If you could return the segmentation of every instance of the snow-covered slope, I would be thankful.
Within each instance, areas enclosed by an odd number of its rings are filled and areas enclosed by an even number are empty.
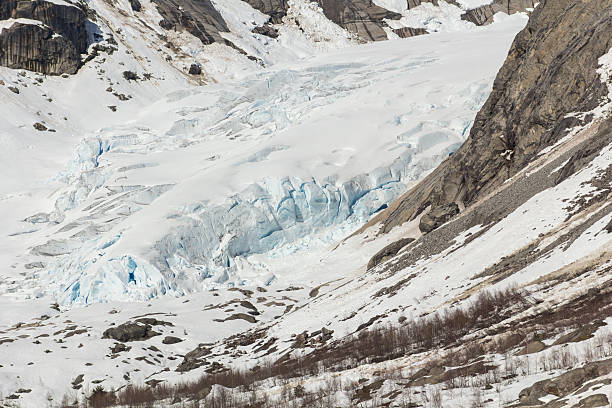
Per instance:
[[[290,406],[495,407],[512,405],[570,407],[604,406],[610,402],[612,271],[611,151],[612,51],[574,70],[592,79],[568,84],[589,112],[577,112],[571,105],[559,121],[573,124],[557,141],[532,138],[544,149],[518,157],[529,133],[512,135],[518,148],[499,151],[492,145],[507,138],[473,132],[489,120],[504,123],[511,115],[495,114],[491,101],[508,100],[513,112],[529,112],[529,104],[512,105],[518,96],[509,91],[532,79],[543,107],[555,101],[558,83],[527,75],[509,84],[495,77],[516,35],[526,23],[527,15],[495,16],[495,23],[481,28],[461,20],[461,12],[484,1],[435,2],[376,0],[377,5],[402,15],[384,23],[391,39],[395,27],[425,28],[432,34],[367,44],[324,16],[330,12],[308,1],[266,2],[257,7],[280,7],[282,19],[271,19],[242,0],[211,2],[224,22],[209,33],[216,41],[207,45],[185,29],[170,30],[153,2],[88,0],[95,27],[89,27],[92,56],[75,76],[53,77],[0,67],[0,213],[4,214],[0,235],[0,406],[22,407],[115,406],[177,406],[286,407]],[[560,36],[546,37],[546,49],[524,54],[517,39],[502,71],[528,57],[546,62],[555,46],[573,58],[580,50],[604,47],[600,42],[584,47]],[[468,194],[454,212],[425,231],[419,223],[463,184],[478,185],[481,195]],[[479,156],[523,165],[474,182]],[[546,28],[531,25],[522,35],[535,43]],[[578,16],[590,24],[611,9],[592,11]],[[518,67],[567,73],[551,65]],[[437,176],[449,167],[463,170],[445,179]],[[257,27],[275,31],[276,38],[252,32]],[[603,22],[593,28],[602,38]],[[546,118],[524,117],[542,124]]]

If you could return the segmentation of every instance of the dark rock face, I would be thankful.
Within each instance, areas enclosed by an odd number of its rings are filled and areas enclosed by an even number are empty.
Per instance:
[[[374,255],[370,260],[367,266],[368,270],[384,262],[389,259],[393,258],[399,251],[407,245],[415,240],[414,238],[403,238],[388,245]]]
[[[383,28],[387,26],[383,19],[392,19],[397,20],[401,18],[400,14],[385,9],[376,5],[370,0],[315,0],[323,10],[326,17],[335,23],[353,33],[357,34],[359,38],[365,41],[378,41],[387,39],[387,35]]]
[[[279,34],[277,29],[270,25],[266,24],[266,25],[260,27],[256,27],[253,29],[253,33],[254,33],[270,37],[271,38],[276,38],[280,35]]]
[[[451,218],[459,213],[459,208],[455,202],[443,205],[432,208],[429,212],[422,217],[419,224],[419,228],[421,232],[425,233],[430,232],[451,219]]]
[[[41,0],[27,1],[7,0],[0,5],[0,20],[15,19],[23,18],[40,21],[45,25],[39,25],[16,23],[0,32],[0,65],[18,69],[26,69],[47,74],[75,74],[81,64],[81,54],[87,51],[86,14],[78,7],[57,4]]]
[[[493,22],[493,15],[498,12],[503,12],[509,15],[519,12],[526,11],[527,8],[533,8],[536,2],[532,0],[494,0],[494,2],[488,5],[485,5],[469,10],[461,16],[462,19],[473,23],[480,26],[489,24]]]
[[[426,29],[422,28],[403,27],[398,29],[393,29],[393,32],[399,36],[401,38],[407,38],[420,35],[428,34],[428,31]]]
[[[286,16],[289,6],[287,0],[243,0],[254,8],[260,11],[265,14],[270,16],[270,21],[275,24],[279,24],[282,23],[282,19]]]
[[[468,206],[491,191],[525,167],[544,148],[552,145],[565,135],[570,127],[586,124],[578,118],[567,115],[572,112],[588,112],[607,99],[607,89],[596,72],[599,58],[612,47],[612,3],[605,0],[587,0],[576,2],[569,0],[544,0],[534,11],[526,27],[516,37],[505,62],[494,81],[493,90],[486,103],[477,115],[468,139],[461,148],[445,161],[429,176],[376,217],[371,223],[382,222],[381,232],[388,232],[395,226],[415,218],[429,206],[433,208],[455,202]]]
[[[225,21],[209,0],[152,0],[156,4],[159,12],[163,19],[159,25],[168,30],[185,30],[198,38],[206,45],[217,42],[222,44],[226,41],[221,37],[220,32],[228,32],[229,30]]]

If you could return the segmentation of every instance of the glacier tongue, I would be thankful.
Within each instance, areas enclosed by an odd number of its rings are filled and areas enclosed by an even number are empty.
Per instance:
[[[54,194],[55,207],[47,214],[41,212],[25,220],[40,229],[29,234],[34,242],[26,261],[45,266],[33,274],[39,283],[25,291],[31,296],[53,295],[62,303],[85,303],[126,299],[143,300],[162,295],[179,295],[220,285],[269,284],[275,280],[278,272],[260,256],[304,251],[330,244],[360,226],[405,190],[407,185],[423,177],[466,139],[474,115],[488,95],[493,77],[516,31],[522,27],[524,19],[517,17],[481,30],[351,47],[290,66],[281,66],[234,81],[175,91],[133,115],[133,120],[95,132],[77,144],[72,162],[57,177],[65,186]]]

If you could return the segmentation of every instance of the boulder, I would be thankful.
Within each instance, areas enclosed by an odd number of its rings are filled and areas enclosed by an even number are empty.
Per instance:
[[[183,340],[177,337],[171,336],[166,336],[162,341],[163,344],[167,344],[167,345],[179,343],[183,341]]]
[[[419,228],[421,232],[426,233],[430,232],[442,225],[459,213],[459,208],[456,203],[452,202],[447,204],[442,205],[432,208],[427,214],[423,215],[419,223]]]
[[[190,67],[188,72],[189,72],[190,75],[201,75],[202,72],[201,67],[199,64],[193,63]]]
[[[152,326],[147,324],[136,322],[127,322],[116,327],[107,329],[103,334],[102,338],[109,339],[113,339],[121,342],[140,341],[146,340],[160,334],[152,330]]]

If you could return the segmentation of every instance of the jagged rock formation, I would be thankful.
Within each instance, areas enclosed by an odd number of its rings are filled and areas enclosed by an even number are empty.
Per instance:
[[[188,0],[184,1],[174,0],[152,0],[156,5],[159,12],[163,19],[159,25],[168,30],[185,30],[201,40],[203,44],[208,45],[216,42],[222,44],[226,41],[221,37],[220,32],[229,32],[227,25],[220,13],[215,9],[210,0]]]
[[[494,14],[499,12],[503,12],[509,15],[519,12],[526,11],[527,8],[533,8],[537,2],[532,0],[495,0],[492,4],[485,5],[469,10],[461,16],[462,19],[473,23],[480,26],[492,23]]]
[[[426,29],[422,28],[403,27],[398,29],[393,29],[393,32],[399,36],[401,38],[407,38],[420,35],[427,34],[429,33]]]
[[[86,14],[79,7],[40,0],[26,1],[9,0],[4,2],[0,6],[0,20],[4,20],[4,27],[0,33],[0,65],[18,69],[26,69],[48,74],[76,73],[81,64],[81,54],[87,50]]]
[[[577,3],[570,0],[544,0],[535,10],[526,27],[516,37],[506,61],[496,77],[491,95],[477,116],[469,137],[462,147],[444,162],[431,174],[368,224],[382,222],[381,232],[388,232],[395,226],[415,218],[431,206],[432,210],[456,202],[460,208],[467,207],[525,167],[544,148],[552,145],[568,133],[569,129],[593,119],[591,115],[582,120],[576,115],[567,115],[573,112],[589,112],[607,99],[607,88],[597,73],[598,59],[612,47],[612,4],[605,0],[587,0]]]
[[[387,35],[383,28],[386,27],[385,19],[392,19],[397,20],[401,18],[400,14],[385,9],[376,5],[370,0],[317,0],[327,18],[351,32],[357,34],[359,38],[365,41],[377,41],[387,39]]]
[[[383,27],[387,27],[383,19],[400,19],[402,15],[390,11],[376,5],[370,0],[317,0],[317,2],[322,9],[327,18],[356,35],[361,39],[365,41],[375,41],[388,39]],[[253,7],[265,14],[269,15],[272,23],[278,24],[282,22],[282,18],[286,16],[289,6],[287,0],[244,0]]]

